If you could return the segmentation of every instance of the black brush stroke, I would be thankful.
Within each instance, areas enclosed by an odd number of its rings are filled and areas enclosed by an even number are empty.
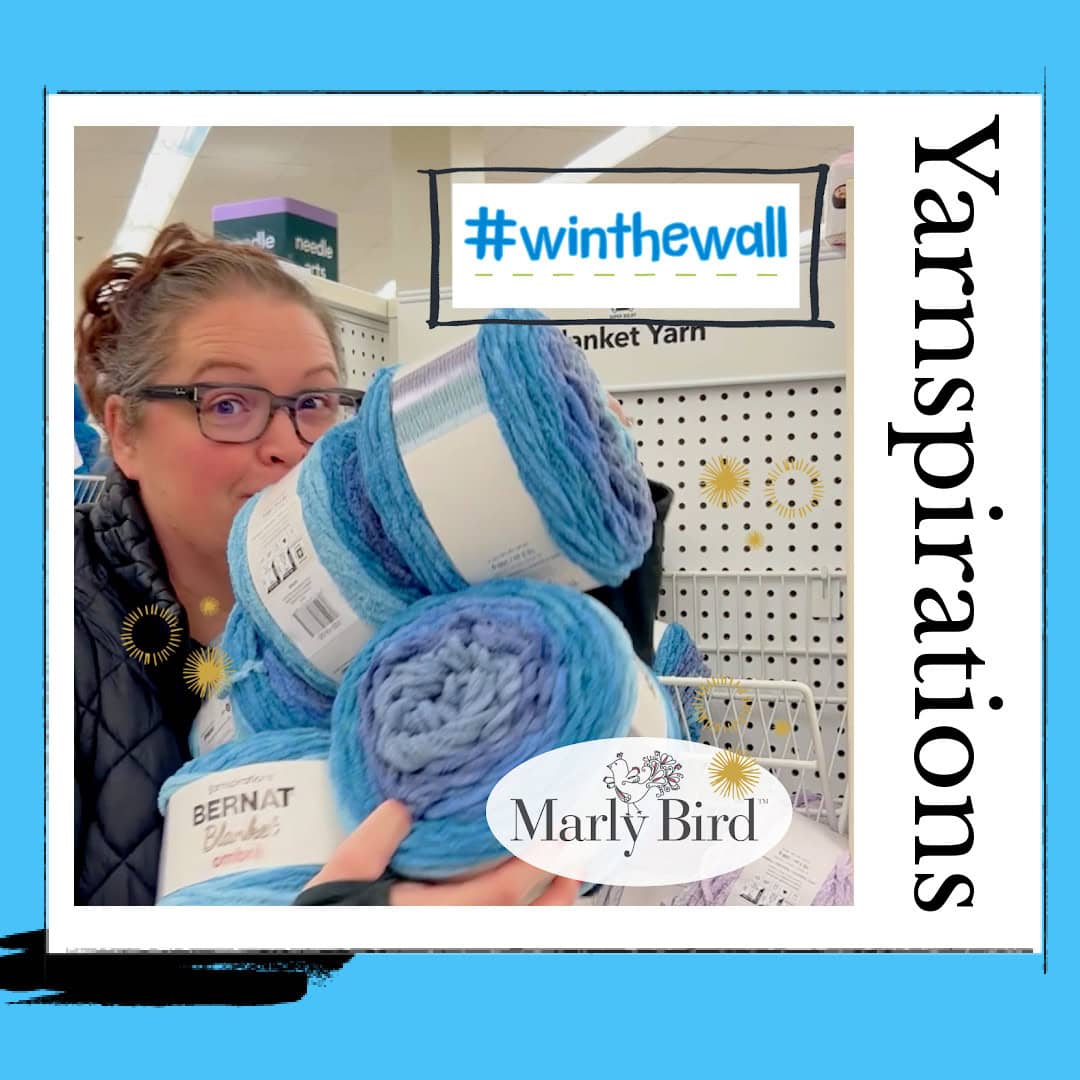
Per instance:
[[[143,953],[47,954],[45,930],[36,930],[0,937],[0,949],[13,950],[0,956],[0,991],[44,995],[24,998],[11,1004],[151,1006],[202,1005],[263,1006],[297,1002],[307,994],[311,982],[323,982],[341,969],[354,954],[201,953],[197,952]]]
[[[431,236],[431,265],[429,279],[429,329],[440,327],[499,324],[522,325],[609,325],[611,317],[552,319],[483,318],[477,319],[440,320],[440,273],[439,269],[441,238],[437,177],[454,173],[488,173],[511,172],[558,174],[566,173],[659,174],[723,174],[766,175],[817,174],[811,245],[809,279],[810,319],[685,320],[646,318],[619,319],[620,325],[674,326],[732,328],[757,327],[794,327],[835,329],[835,322],[820,319],[819,304],[818,269],[824,195],[829,166],[822,164],[794,168],[738,167],[724,168],[702,167],[566,167],[512,166],[456,167],[416,170],[429,177],[429,212]]]

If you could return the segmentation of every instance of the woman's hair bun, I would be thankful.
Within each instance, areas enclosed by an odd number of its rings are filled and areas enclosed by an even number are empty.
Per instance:
[[[162,273],[211,252],[232,247],[225,240],[200,238],[187,224],[175,223],[161,230],[147,253],[117,253],[103,259],[84,281],[81,291],[82,311],[76,325],[76,377],[90,411],[100,422],[107,392],[100,386],[108,355],[125,324],[135,313],[141,299]]]
[[[80,287],[82,307],[75,329],[76,379],[91,414],[102,423],[105,401],[111,393],[127,394],[144,382],[159,362],[175,317],[199,300],[213,298],[230,279],[243,279],[259,287],[272,289],[307,306],[319,317],[340,361],[340,346],[333,318],[301,283],[281,269],[275,257],[259,248],[219,238],[201,236],[184,223],[176,223],[161,229],[147,253],[118,253],[101,260]],[[168,289],[154,287],[165,276],[169,277]]]

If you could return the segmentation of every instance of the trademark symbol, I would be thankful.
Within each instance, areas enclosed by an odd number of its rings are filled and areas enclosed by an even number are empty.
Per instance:
[[[767,805],[769,801],[767,797],[756,797],[756,803],[763,805]]]

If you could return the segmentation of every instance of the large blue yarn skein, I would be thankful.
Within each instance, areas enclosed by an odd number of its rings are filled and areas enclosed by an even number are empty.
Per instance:
[[[429,397],[413,403],[395,419],[393,379],[396,369],[384,369],[375,376],[359,416],[361,453],[368,471],[369,496],[387,532],[414,576],[434,595],[455,591],[468,585],[450,559],[425,516],[402,463],[397,424],[436,422],[442,404],[461,409],[487,402],[520,476],[558,549],[601,584],[618,585],[642,562],[652,540],[655,509],[633,439],[606,406],[606,396],[577,346],[553,325],[485,323],[474,342],[432,362],[446,364],[449,375]],[[505,319],[543,319],[541,312],[500,308],[489,317]],[[471,378],[453,358],[465,356],[474,347],[478,379]],[[461,484],[469,484],[468,461],[462,461]],[[487,507],[493,520],[499,506]]]
[[[263,732],[221,746],[187,763],[165,782],[158,795],[158,809],[164,817],[170,799],[175,792],[197,778],[245,765],[297,760],[325,760],[328,756],[331,735],[323,730],[296,729],[288,732]],[[159,899],[160,906],[243,905],[289,905],[321,868],[318,863],[281,868],[235,872],[177,890]]]
[[[666,626],[655,652],[653,671],[657,676],[706,677],[711,674],[689,633],[681,625],[673,623]],[[701,727],[698,717],[700,696],[694,687],[666,687],[674,706],[676,691],[679,695],[692,741],[700,741]]]
[[[406,877],[435,881],[475,870],[509,855],[488,829],[485,803],[497,780],[526,759],[566,744],[627,735],[637,700],[639,672],[653,678],[635,656],[630,638],[616,618],[593,599],[567,587],[521,579],[488,582],[455,594],[422,600],[381,627],[345,674],[332,711],[330,771],[344,826],[351,829],[387,798],[399,799],[409,808],[415,825],[391,861],[391,869]],[[657,691],[670,737],[678,737],[678,723],[668,697]]]
[[[366,475],[358,453],[359,419],[355,418],[328,431],[297,467],[297,493],[314,552],[355,614],[375,627],[425,593],[409,572],[386,535],[368,497]],[[266,609],[255,588],[247,556],[247,537],[253,512],[265,492],[248,501],[235,518],[228,541],[228,559],[235,600],[221,645],[232,663],[231,695],[238,733],[306,727],[328,727],[336,681],[307,660]]]

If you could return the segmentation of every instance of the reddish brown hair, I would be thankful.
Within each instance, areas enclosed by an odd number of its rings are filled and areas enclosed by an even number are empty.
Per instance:
[[[198,306],[239,286],[269,292],[297,303],[314,313],[327,333],[341,372],[342,354],[337,327],[327,308],[272,256],[257,247],[202,237],[182,223],[164,227],[146,254],[116,254],[103,260],[82,284],[83,309],[76,325],[76,378],[89,411],[102,424],[105,401],[112,393],[128,397],[152,381],[154,373],[166,361],[174,340],[177,321]],[[137,418],[137,403],[129,401],[126,412],[130,423]]]

